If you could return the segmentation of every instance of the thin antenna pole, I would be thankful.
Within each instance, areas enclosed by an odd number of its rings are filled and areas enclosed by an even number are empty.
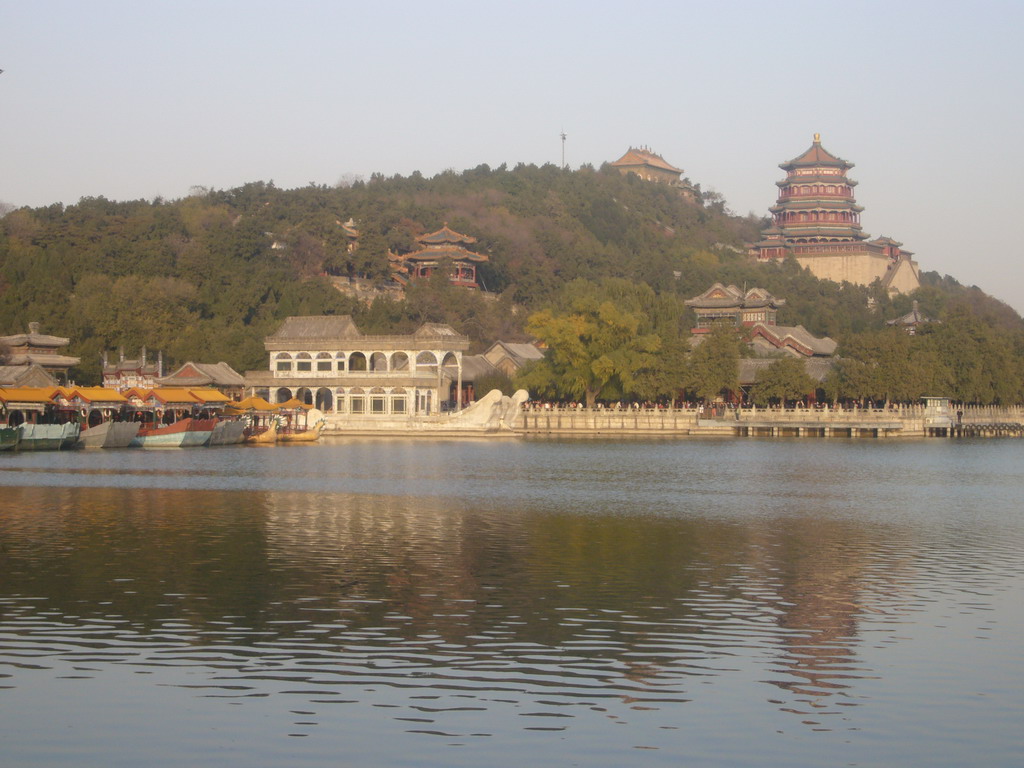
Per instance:
[[[565,144],[567,136],[563,129],[560,135],[562,146],[562,168],[564,169],[566,168],[565,155]]]

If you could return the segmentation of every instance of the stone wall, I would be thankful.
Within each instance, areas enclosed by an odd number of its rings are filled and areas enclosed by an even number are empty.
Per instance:
[[[807,268],[819,279],[827,279],[839,283],[845,281],[858,285],[869,285],[876,279],[883,279],[886,275],[890,263],[888,257],[880,255],[876,256],[865,252],[861,253],[812,256],[797,255],[797,260],[800,265]]]

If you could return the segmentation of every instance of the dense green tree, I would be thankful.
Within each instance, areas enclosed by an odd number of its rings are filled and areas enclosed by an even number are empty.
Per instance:
[[[914,338],[899,329],[891,328],[886,330],[850,337],[843,345],[841,350],[842,356],[853,361],[839,365],[838,371],[843,377],[838,391],[843,397],[887,402],[917,400],[923,393],[925,372],[919,369],[914,351]]]
[[[948,387],[946,393],[958,401],[967,403],[1004,404],[1021,402],[1023,365],[1019,352],[1020,336],[983,319],[976,314],[968,304],[954,304],[944,316],[942,323],[920,337],[922,341],[934,345],[935,356],[945,373],[944,382]]]
[[[584,398],[588,407],[592,407],[603,391],[618,393],[632,391],[639,371],[652,366],[654,353],[660,349],[661,339],[657,334],[643,332],[648,322],[636,295],[630,300],[631,286],[624,281],[609,280],[600,285],[578,280],[566,286],[562,310],[545,309],[530,316],[527,323],[527,331],[546,345],[547,351],[544,359],[526,367],[516,381],[531,392],[553,397]]]
[[[835,397],[863,399],[913,399],[921,394],[947,394],[966,402],[1022,402],[1024,322],[1010,307],[950,278],[926,272],[914,297],[891,297],[878,285],[863,287],[818,280],[792,260],[779,264],[753,263],[743,244],[757,238],[762,220],[730,215],[724,200],[712,193],[693,203],[668,186],[648,183],[610,167],[569,169],[521,164],[513,168],[480,166],[461,173],[383,177],[331,187],[313,184],[288,191],[260,181],[229,190],[199,189],[180,201],[113,201],[98,196],[74,204],[12,210],[0,219],[0,335],[24,329],[28,321],[40,321],[47,332],[71,337],[71,353],[83,357],[79,380],[96,381],[100,351],[121,346],[163,351],[168,366],[183,362],[182,356],[227,362],[239,370],[265,365],[262,339],[288,314],[350,313],[367,332],[408,332],[424,321],[445,322],[471,337],[476,352],[495,339],[526,339],[526,318],[546,309],[555,317],[570,314],[574,279],[598,285],[617,313],[639,320],[636,336],[658,338],[657,350],[610,356],[603,369],[620,369],[601,385],[608,397],[669,398],[684,385],[709,397],[733,386],[724,373],[714,382],[711,346],[690,355],[686,341],[694,315],[681,303],[717,281],[742,287],[759,286],[786,300],[778,321],[842,340],[843,359],[828,384]],[[443,277],[411,284],[404,296],[365,304],[338,292],[321,274],[362,278],[379,289],[391,289],[387,252],[415,249],[415,238],[446,223],[479,239],[474,249],[489,257],[477,272],[489,294],[454,289]],[[886,321],[909,311],[913,298],[936,322],[910,338],[884,334]],[[362,234],[358,248],[350,252],[342,224],[352,217]],[[604,283],[611,277],[622,281],[612,290]]]
[[[785,357],[777,360],[760,372],[750,391],[750,397],[757,406],[777,405],[802,399],[816,391],[817,383],[807,374],[803,359],[792,357]]]
[[[709,333],[705,334],[702,341],[692,354],[689,388],[699,398],[706,401],[712,401],[730,392],[738,392],[738,364],[741,354],[741,335],[735,327],[727,323],[722,323],[714,326]]]
[[[636,372],[633,394],[643,401],[665,401],[672,402],[679,398],[692,378],[690,359],[691,350],[686,340],[677,334],[666,339],[661,335],[662,342],[657,354],[652,356],[648,365]]]

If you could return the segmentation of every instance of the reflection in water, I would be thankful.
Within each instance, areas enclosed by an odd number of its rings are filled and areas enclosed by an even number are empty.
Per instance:
[[[518,493],[506,477],[501,493],[482,492],[502,479],[484,455],[462,493],[413,495],[403,483],[431,483],[474,449],[450,445],[427,461],[393,461],[375,476],[376,443],[302,455],[336,459],[345,469],[302,470],[304,491],[284,477],[277,488],[260,487],[267,475],[236,470],[247,452],[216,452],[205,476],[253,490],[192,490],[131,485],[132,466],[109,487],[63,482],[3,487],[0,505],[0,698],[28,699],[42,680],[86,681],[98,704],[133,722],[121,703],[125,689],[146,698],[144,684],[242,707],[286,706],[285,720],[242,726],[223,710],[202,709],[211,729],[241,727],[257,756],[279,736],[316,736],[326,753],[337,746],[324,729],[342,728],[377,759],[393,738],[438,738],[441,745],[516,744],[516,749],[491,764],[519,763],[531,749],[554,765],[583,754],[588,763],[620,764],[623,748],[658,749],[669,759],[730,747],[737,759],[760,754],[759,739],[794,728],[852,735],[874,719],[860,709],[885,708],[887,682],[897,677],[877,655],[919,631],[968,622],[969,632],[996,635],[978,618],[1021,585],[1022,526],[999,517],[964,518],[957,495],[919,486],[924,503],[916,508],[850,515],[835,488],[816,490],[803,465],[749,448],[741,480],[703,464],[699,469],[721,493],[674,496],[664,487],[693,482],[651,465],[667,446],[642,444],[637,473],[647,472],[645,486],[626,476],[596,504],[586,480],[553,466],[553,446],[534,444],[549,464],[532,466],[533,486]],[[351,477],[398,492],[345,493],[334,487]],[[561,740],[523,747],[514,734],[549,732]],[[737,722],[758,735],[743,747],[727,736]],[[927,702],[933,677],[913,666],[919,696]],[[869,468],[870,457],[849,467],[850,491]],[[610,451],[607,445],[586,445],[578,463]],[[133,719],[152,718],[154,704],[143,704]],[[813,763],[813,756],[794,751],[789,761]],[[451,764],[448,753],[420,763]],[[15,466],[19,479],[33,467]],[[126,684],[117,669],[132,671]]]

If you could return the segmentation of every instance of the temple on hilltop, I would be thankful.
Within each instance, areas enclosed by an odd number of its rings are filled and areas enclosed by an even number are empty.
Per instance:
[[[398,282],[405,284],[410,279],[429,277],[442,263],[447,262],[451,265],[450,281],[456,285],[471,288],[480,288],[477,272],[477,265],[489,260],[487,256],[473,252],[466,247],[477,242],[476,238],[451,230],[446,223],[441,229],[417,238],[421,249],[405,254],[390,254],[393,275]]]
[[[815,337],[801,325],[793,326],[780,326],[776,322],[778,308],[785,305],[785,299],[776,298],[765,289],[755,287],[744,291],[733,285],[726,286],[716,283],[703,293],[684,302],[695,311],[696,324],[692,331],[694,343],[700,343],[715,324],[726,323],[748,329],[750,347],[756,352],[762,354],[784,353],[801,358],[828,357],[834,354],[837,343],[829,337]]]
[[[778,183],[779,194],[776,204],[769,209],[773,219],[772,224],[762,232],[762,239],[750,246],[750,253],[760,261],[781,260],[791,255],[818,278],[864,285],[880,280],[889,293],[908,293],[920,287],[919,269],[910,252],[902,249],[902,243],[885,236],[870,240],[861,228],[860,215],[863,208],[856,204],[853,189],[858,183],[846,176],[853,164],[828,152],[821,144],[820,134],[815,134],[811,147],[800,156],[779,165],[788,175]]]
[[[624,175],[631,173],[646,181],[661,183],[678,189],[687,197],[691,199],[695,197],[695,191],[692,185],[682,177],[683,170],[670,164],[660,155],[653,152],[647,147],[635,148],[631,146],[620,159],[610,164]]]

